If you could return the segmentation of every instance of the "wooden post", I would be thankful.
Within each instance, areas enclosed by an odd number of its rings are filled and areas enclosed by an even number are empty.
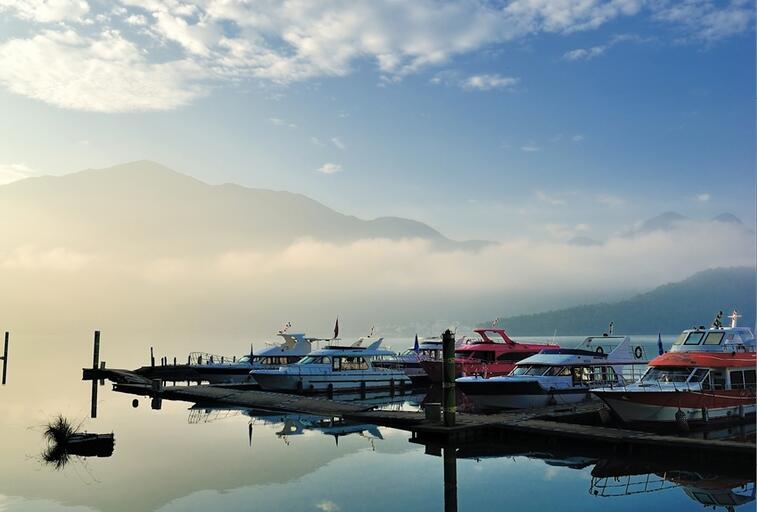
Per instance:
[[[97,416],[98,385],[98,381],[94,377],[92,381],[91,398],[91,418],[96,418]],[[99,365],[100,337],[100,331],[96,330],[94,333],[93,362],[93,370],[97,370]]]
[[[443,334],[443,379],[442,386],[443,412],[444,426],[451,427],[455,425],[456,406],[455,387],[455,379],[456,375],[455,362],[455,341],[452,332],[448,329]]]
[[[2,385],[6,385],[7,366],[9,342],[9,333],[7,330],[4,334],[4,345],[2,361],[3,359],[2,381]]]
[[[150,347],[150,357],[151,367],[154,367],[155,365],[155,361],[153,347]]]
[[[443,463],[444,485],[444,508],[445,512],[457,512],[457,471],[456,464],[457,460],[455,447],[445,446],[443,450]]]
[[[177,366],[177,358],[174,356],[173,360],[174,366]]]
[[[106,368],[106,363],[105,361],[101,361],[100,364],[100,371],[101,371],[100,375],[101,377],[99,382],[102,387],[105,383],[105,381],[103,377],[105,368]]]

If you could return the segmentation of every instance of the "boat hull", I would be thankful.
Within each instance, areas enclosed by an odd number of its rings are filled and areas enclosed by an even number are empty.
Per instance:
[[[473,404],[476,409],[483,410],[524,409],[544,407],[551,405],[569,404],[578,403],[592,399],[590,392],[585,388],[545,389],[535,381],[529,381],[505,380],[495,381],[484,379],[458,380],[456,384],[461,391]]]
[[[324,374],[318,375],[302,375],[271,372],[256,373],[252,375],[262,390],[302,393],[317,393],[355,391],[385,389],[402,386],[410,386],[411,380],[405,375],[392,372],[382,372],[373,374],[355,375]]]
[[[754,416],[757,409],[754,390],[695,391],[599,391],[595,393],[615,414],[623,423],[676,423],[681,416],[688,422],[695,424],[716,421],[739,421],[746,417]]]

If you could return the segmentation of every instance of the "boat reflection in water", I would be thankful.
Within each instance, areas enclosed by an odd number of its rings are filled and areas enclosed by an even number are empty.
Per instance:
[[[542,461],[548,466],[566,468],[578,471],[590,471],[589,495],[599,499],[637,495],[678,488],[690,499],[706,508],[731,512],[737,508],[755,501],[755,480],[754,467],[734,464],[726,458],[715,464],[676,460],[662,454],[656,458],[650,455],[613,454],[589,447],[576,448],[554,447],[543,441],[529,440],[520,440],[511,444],[489,443],[442,446],[413,436],[412,442],[426,445],[426,454],[442,457],[443,463],[444,485],[444,512],[457,512],[457,459],[479,460],[520,457]],[[706,437],[754,443],[756,427],[752,424],[709,432]]]
[[[307,431],[316,432],[333,437],[337,446],[340,438],[354,433],[371,441],[384,439],[378,426],[372,424],[350,421],[337,416],[323,416],[303,413],[268,411],[259,409],[220,407],[196,404],[190,408],[188,419],[189,424],[209,423],[233,417],[244,416],[248,417],[248,439],[251,446],[254,425],[282,426],[275,433],[286,445],[290,444],[290,436],[304,435]],[[351,402],[355,402],[382,409],[405,410],[418,408],[423,395],[396,395],[392,396],[387,393],[369,393],[361,399],[360,394],[340,396]]]

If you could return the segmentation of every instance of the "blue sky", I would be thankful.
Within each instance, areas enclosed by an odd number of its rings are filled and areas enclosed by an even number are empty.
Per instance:
[[[462,2],[261,2],[253,5],[221,1],[130,0],[114,3],[91,0],[0,1],[0,180],[103,166],[149,158],[212,183],[235,182],[250,186],[301,192],[343,212],[365,217],[396,215],[423,220],[452,237],[506,240],[514,233],[563,240],[579,234],[601,239],[628,228],[634,223],[670,209],[701,219],[727,210],[753,224],[755,207],[754,38],[753,4],[746,1],[666,0]]]

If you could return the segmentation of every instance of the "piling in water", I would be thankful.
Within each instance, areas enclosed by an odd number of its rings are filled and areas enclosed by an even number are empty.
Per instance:
[[[2,385],[6,385],[7,367],[8,356],[9,338],[9,333],[7,330],[4,334],[4,344],[2,360],[3,360],[2,379]]]
[[[456,375],[455,364],[455,342],[453,333],[448,329],[443,334],[443,369],[442,395],[443,401],[443,417],[445,426],[450,427],[455,425],[456,406],[455,387],[455,379]]]

